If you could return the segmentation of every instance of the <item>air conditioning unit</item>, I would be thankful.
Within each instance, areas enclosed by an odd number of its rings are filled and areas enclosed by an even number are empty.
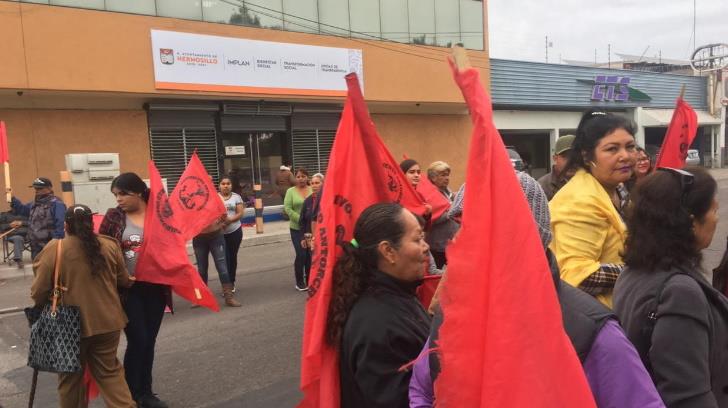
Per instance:
[[[67,170],[71,176],[72,186],[74,197],[74,202],[87,205],[94,212],[104,214],[108,208],[117,207],[116,201],[110,190],[113,179],[120,174],[118,153],[84,153],[82,154],[69,154],[65,156]]]

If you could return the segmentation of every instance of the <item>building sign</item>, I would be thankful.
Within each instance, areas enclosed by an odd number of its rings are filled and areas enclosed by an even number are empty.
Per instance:
[[[262,41],[165,31],[151,30],[151,36],[154,66],[155,88],[161,89],[294,95],[335,96],[346,96],[345,74],[356,72],[363,87],[363,66],[361,50]]]
[[[595,85],[593,86],[591,98],[592,101],[620,101],[625,102],[629,100],[629,91],[628,86],[630,82],[630,78],[628,77],[597,75],[595,79]]]
[[[588,80],[576,79],[579,82],[591,85],[591,102],[648,102],[653,99],[645,93],[630,86],[631,78],[626,76],[596,75],[594,80]]]
[[[225,146],[225,152],[226,156],[243,156],[247,153],[246,152],[244,144],[239,146]]]

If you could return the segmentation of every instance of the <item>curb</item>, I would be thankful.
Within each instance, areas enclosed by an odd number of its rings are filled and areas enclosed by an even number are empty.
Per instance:
[[[22,309],[18,307],[8,307],[10,308],[6,308],[0,309],[0,315],[14,313],[23,311],[22,310]]]

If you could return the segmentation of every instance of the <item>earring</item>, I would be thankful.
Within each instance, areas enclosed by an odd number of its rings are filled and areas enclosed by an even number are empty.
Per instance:
[[[590,161],[589,164],[591,167],[596,167],[596,163],[594,161]]]

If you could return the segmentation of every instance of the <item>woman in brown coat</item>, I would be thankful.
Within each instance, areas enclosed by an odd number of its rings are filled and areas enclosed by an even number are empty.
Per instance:
[[[129,277],[119,246],[114,239],[93,233],[92,211],[84,205],[75,205],[66,212],[65,219],[66,238],[62,240],[62,251],[60,261],[59,284],[65,288],[61,298],[64,305],[78,306],[81,314],[81,366],[88,365],[107,407],[136,407],[125,380],[122,366],[116,357],[121,330],[126,326],[127,318],[122,308],[117,289],[130,287],[134,281]],[[31,290],[31,296],[37,306],[48,304],[53,287],[53,278],[57,247],[61,240],[52,240],[44,248],[35,260],[34,267],[35,278]],[[58,388],[61,407],[75,408],[85,406],[85,389],[83,385],[83,372],[68,374],[59,374]]]

